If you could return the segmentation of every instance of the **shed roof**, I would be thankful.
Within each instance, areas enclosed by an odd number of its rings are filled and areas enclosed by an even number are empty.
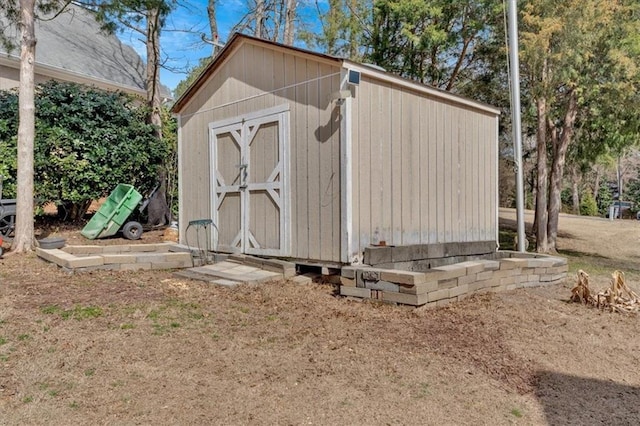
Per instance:
[[[51,20],[36,20],[37,49],[36,54],[36,72],[58,79],[65,75],[70,80],[88,84],[94,84],[105,88],[123,90],[143,95],[146,93],[145,64],[133,48],[124,44],[114,35],[101,31],[101,26],[95,19],[93,12],[71,3],[63,13]],[[7,22],[7,17],[0,16],[0,26],[4,27],[5,34],[18,47],[21,35],[15,25]],[[19,47],[9,52],[0,45],[0,64],[16,66],[19,61]],[[167,96],[170,92],[167,88],[161,89]]]
[[[183,94],[177,99],[172,108],[172,112],[179,113],[188,102],[192,95],[196,93],[204,84],[210,75],[214,73],[226,60],[235,51],[244,43],[259,44],[277,49],[283,49],[293,54],[311,57],[321,61],[333,63],[344,68],[355,69],[365,75],[378,80],[394,84],[444,100],[477,109],[492,114],[499,115],[500,111],[495,107],[457,95],[453,93],[407,79],[385,71],[381,68],[352,61],[344,58],[316,52],[238,33],[234,33],[231,38],[220,52],[207,66]]]

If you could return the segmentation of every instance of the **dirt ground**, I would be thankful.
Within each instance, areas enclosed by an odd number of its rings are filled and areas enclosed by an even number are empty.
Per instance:
[[[170,271],[117,272],[103,271],[71,275],[33,256],[6,255],[0,262],[0,425],[50,424],[239,424],[293,424],[566,425],[637,425],[640,419],[640,318],[636,315],[615,314],[567,302],[577,268],[590,272],[594,288],[605,288],[614,269],[625,270],[628,283],[638,292],[640,280],[640,223],[561,216],[559,246],[570,259],[571,277],[560,285],[472,297],[443,308],[431,310],[358,302],[338,297],[330,284],[297,285],[287,281],[228,289],[174,277]],[[43,234],[67,236],[70,244],[83,242],[77,231],[48,229]],[[503,229],[515,229],[513,210],[502,210],[501,221]],[[160,239],[158,231],[144,235],[142,243]],[[118,238],[99,241],[100,245],[122,243]]]

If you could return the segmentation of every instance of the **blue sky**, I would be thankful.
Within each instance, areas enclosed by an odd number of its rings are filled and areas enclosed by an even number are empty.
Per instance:
[[[161,46],[166,63],[166,67],[161,70],[161,82],[168,87],[173,90],[180,81],[186,78],[186,69],[196,65],[200,59],[211,55],[212,46],[203,42],[200,37],[203,32],[210,39],[209,25],[207,11],[207,0],[187,0],[179,3],[179,7],[170,15],[161,35]],[[216,12],[221,41],[227,40],[233,27],[246,13],[247,0],[219,0]],[[308,24],[311,20],[311,25],[318,20],[317,14],[316,0],[299,0],[298,11],[302,16],[300,20]],[[146,58],[146,49],[144,43],[139,39],[139,35],[128,33],[123,33],[119,35],[122,42],[132,46],[142,58]],[[321,7],[326,7],[326,0],[317,0]]]

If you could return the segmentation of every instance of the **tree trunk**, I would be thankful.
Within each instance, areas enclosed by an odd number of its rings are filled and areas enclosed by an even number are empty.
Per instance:
[[[595,179],[593,191],[595,201],[596,200],[598,200],[601,175],[601,171],[599,166],[597,164],[595,167]]]
[[[285,22],[284,31],[284,44],[289,45],[293,45],[294,37],[294,22],[296,14],[296,7],[297,3],[296,0],[286,0]]]
[[[577,166],[574,165],[571,170],[572,174],[572,210],[574,214],[579,215],[580,213],[580,209],[579,186],[580,178]]]
[[[536,138],[537,144],[537,175],[535,220],[536,226],[535,230],[536,236],[536,250],[541,253],[546,253],[548,249],[547,229],[548,221],[547,201],[548,199],[548,178],[546,137],[547,135],[547,121],[546,100],[542,97],[536,101],[537,113],[537,121],[538,121]]]
[[[217,43],[219,38],[217,21],[216,14],[216,0],[208,0],[207,12],[208,14],[211,36],[214,43],[212,51],[212,57],[216,56],[220,48]]]
[[[567,149],[572,139],[574,132],[574,126],[577,115],[577,95],[574,89],[571,89],[568,94],[568,104],[563,123],[560,137],[556,137],[554,141],[556,148],[551,171],[550,182],[550,188],[548,212],[549,219],[547,232],[548,236],[549,249],[552,253],[556,251],[556,246],[559,215],[561,204],[561,188]]]
[[[159,42],[160,32],[160,11],[157,7],[147,11],[147,45],[146,43],[147,53],[146,81],[147,89],[147,104],[150,110],[149,115],[149,122],[155,127],[155,135],[158,139],[162,139],[162,120],[161,113],[162,103],[160,95],[159,68],[160,46]]]
[[[21,46],[19,108],[17,183],[17,203],[15,235],[12,248],[15,252],[20,253],[32,251],[35,245],[34,218],[34,150],[35,128],[35,60],[36,42],[35,31],[34,0],[20,0],[21,30]]]
[[[265,9],[265,5],[264,0],[256,0],[255,22],[255,29],[254,36],[259,38],[263,38],[264,32]]]

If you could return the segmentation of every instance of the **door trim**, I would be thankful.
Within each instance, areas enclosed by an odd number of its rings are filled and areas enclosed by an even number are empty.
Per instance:
[[[280,202],[280,249],[259,249],[251,248],[251,244],[244,245],[248,240],[256,244],[255,237],[252,236],[248,226],[251,206],[247,204],[250,192],[247,187],[246,192],[241,192],[240,220],[241,226],[240,234],[244,234],[238,251],[243,253],[287,257],[291,255],[291,227],[290,160],[289,144],[290,138],[290,116],[289,103],[265,109],[234,117],[213,122],[208,124],[209,142],[209,168],[210,208],[212,220],[217,223],[217,208],[222,197],[218,197],[216,190],[216,150],[214,144],[214,135],[221,130],[242,127],[240,141],[242,157],[246,138],[254,136],[248,132],[248,127],[256,122],[260,125],[278,121],[278,148],[281,154],[280,165],[274,169],[269,179],[274,178],[279,174],[281,192],[279,196]],[[270,181],[251,184],[252,189],[264,189],[272,193],[276,184]],[[215,231],[211,237],[211,243],[214,250],[218,250],[218,236]]]

